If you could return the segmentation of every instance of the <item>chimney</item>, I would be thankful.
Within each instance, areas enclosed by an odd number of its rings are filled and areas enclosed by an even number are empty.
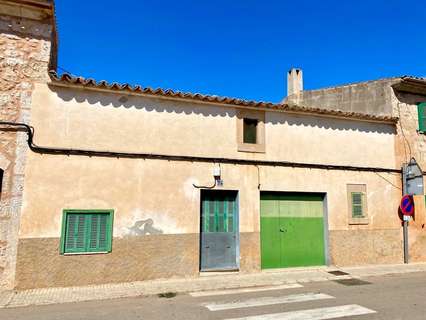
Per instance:
[[[303,91],[303,74],[301,69],[297,68],[293,68],[287,72],[287,96],[289,96],[297,94]]]

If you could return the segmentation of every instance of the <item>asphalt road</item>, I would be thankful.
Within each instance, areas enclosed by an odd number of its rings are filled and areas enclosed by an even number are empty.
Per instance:
[[[188,294],[180,294],[171,298],[155,296],[75,303],[7,309],[0,309],[0,319],[15,320],[51,320],[56,319],[67,320],[88,319],[117,320],[152,319],[158,320],[169,319],[182,319],[186,320],[199,319],[233,319],[247,317],[251,320],[296,320],[347,319],[426,320],[426,273],[412,273],[408,274],[365,278],[361,279],[367,283],[339,283],[331,281],[302,284],[300,287],[275,290],[260,290],[230,294],[223,292],[216,295],[200,296],[196,297]]]

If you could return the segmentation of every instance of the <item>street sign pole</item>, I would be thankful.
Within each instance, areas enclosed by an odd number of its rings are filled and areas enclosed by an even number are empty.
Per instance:
[[[403,240],[404,260],[404,264],[408,264],[409,259],[408,244],[408,222],[409,216],[403,215]],[[403,196],[407,194],[407,166],[405,163],[402,168],[403,190]]]

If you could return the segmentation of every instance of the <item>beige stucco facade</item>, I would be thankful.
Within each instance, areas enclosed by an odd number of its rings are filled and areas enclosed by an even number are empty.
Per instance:
[[[23,208],[20,229],[16,286],[20,288],[75,285],[94,283],[140,280],[178,276],[199,276],[200,190],[192,185],[211,185],[214,162],[180,161],[161,159],[134,159],[111,157],[40,154],[28,150]],[[38,146],[158,154],[272,161],[280,161],[370,167],[395,168],[395,128],[393,124],[274,111],[253,111],[264,113],[265,152],[238,152],[238,108],[231,105],[222,105],[80,88],[53,84],[39,84],[33,94],[31,123],[35,131],[34,141]],[[260,272],[260,192],[265,191],[300,192],[320,192],[326,195],[327,246],[328,264],[347,265],[401,262],[401,230],[396,211],[400,191],[388,184],[387,179],[399,186],[399,178],[396,174],[367,172],[221,163],[222,189],[238,191],[240,246],[239,254],[240,272]],[[59,254],[62,214],[63,209],[114,209],[112,253],[105,254],[68,256]],[[346,184],[365,184],[368,188],[368,225],[349,225]],[[135,221],[151,219],[159,234],[135,235],[132,231]]]
[[[0,287],[19,289],[56,286],[68,286],[177,277],[197,277],[200,273],[200,251],[201,191],[214,182],[213,169],[220,166],[221,185],[215,185],[214,190],[238,191],[238,272],[261,272],[261,193],[270,191],[305,194],[314,193],[324,195],[325,248],[326,264],[338,266],[402,262],[402,231],[398,211],[401,189],[400,167],[407,154],[407,140],[422,166],[426,158],[423,153],[424,136],[415,131],[417,119],[412,115],[421,96],[398,94],[394,89],[395,79],[304,93],[296,101],[322,109],[289,108],[279,105],[240,103],[231,99],[199,98],[193,95],[171,95],[127,89],[116,86],[85,85],[77,81],[63,81],[46,73],[55,58],[55,31],[52,23],[53,9],[49,0],[32,1],[33,5],[18,5],[19,10],[11,12],[17,6],[8,0],[0,0],[0,45],[3,50],[0,86],[1,121],[23,122],[34,128],[33,146],[27,145],[27,135],[22,126],[16,132],[13,127],[2,126],[0,137],[0,169],[4,170],[0,209]],[[67,209],[90,210],[114,210],[111,251],[92,254],[63,254],[63,212]],[[410,226],[410,252],[413,261],[424,261],[426,257],[424,227],[426,220],[423,197],[416,197],[416,219]],[[349,185],[366,191],[366,218],[354,221],[349,204]],[[247,115],[259,119],[257,146],[243,143],[243,119]],[[140,221],[150,221],[150,230],[142,230],[137,226]],[[323,112],[340,109],[354,113]],[[401,117],[399,124],[389,119],[394,116]],[[378,116],[374,122],[368,115]]]

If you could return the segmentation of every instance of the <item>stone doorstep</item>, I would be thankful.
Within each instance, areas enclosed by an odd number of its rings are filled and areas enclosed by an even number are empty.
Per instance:
[[[332,266],[307,268],[277,269],[248,274],[240,273],[217,273],[212,275],[194,278],[164,279],[112,284],[93,285],[78,287],[65,287],[45,288],[16,291],[6,291],[0,292],[0,308],[7,308],[64,303],[134,297],[145,295],[152,295],[169,292],[183,293],[197,291],[269,286],[297,283],[303,283],[342,279],[359,278],[363,276],[374,276],[426,271],[426,263],[415,263],[407,265],[402,264],[394,265],[377,265],[341,268]],[[349,273],[349,275],[332,275],[327,272],[338,270]]]

